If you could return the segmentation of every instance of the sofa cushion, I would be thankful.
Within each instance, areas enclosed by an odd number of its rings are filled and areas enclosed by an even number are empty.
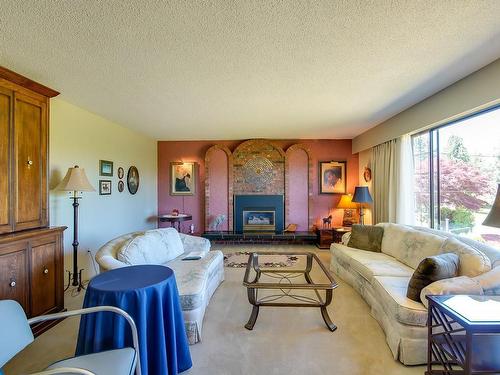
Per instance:
[[[483,290],[479,282],[467,276],[460,276],[458,277],[450,278],[441,280],[434,282],[422,289],[420,296],[420,298],[425,307],[428,307],[428,301],[426,297],[428,295],[443,295],[458,294],[479,295],[483,295]]]
[[[500,267],[496,267],[490,271],[476,277],[474,277],[474,280],[479,282],[485,294],[490,295],[500,295]]]
[[[455,277],[458,273],[459,261],[458,255],[451,253],[446,253],[444,254],[428,257],[422,260],[413,274],[409,282],[407,293],[407,297],[417,302],[421,302],[420,297],[421,290],[433,282],[444,279]]]
[[[332,248],[332,256],[341,259],[343,264],[349,264],[353,270],[354,270],[366,280],[371,283],[373,276],[400,276],[411,277],[414,270],[391,257],[385,254],[350,248],[336,243]]]
[[[375,276],[372,284],[375,294],[380,301],[380,304],[389,316],[394,318],[402,324],[417,326],[426,326],[427,318],[427,310],[423,304],[412,300],[406,297],[406,294],[410,277]]]
[[[431,256],[436,255],[441,253],[440,248],[446,238],[435,235],[415,230],[407,226],[389,223],[377,224],[384,228],[384,233],[382,241],[382,252],[395,258],[414,269],[416,269],[422,259]]]
[[[383,234],[383,228],[375,226],[367,225],[352,225],[352,233],[350,237],[349,241],[347,245],[349,247],[370,251],[377,252],[381,252],[381,245]]]
[[[140,235],[133,238],[126,242],[121,249],[118,250],[117,255],[117,259],[129,265],[152,264],[163,264],[169,260],[167,248],[161,234],[156,232],[146,232],[144,235]]]
[[[183,261],[181,257],[164,264],[174,271],[176,279],[182,310],[193,310],[201,306],[205,301],[207,290],[206,284],[218,270],[218,267],[222,267],[223,261],[223,255],[221,251],[213,250],[207,253],[204,257],[198,260]]]
[[[441,253],[447,253],[451,252],[458,255],[460,259],[458,274],[460,276],[465,276],[474,277],[483,274],[491,269],[491,263],[489,258],[484,254],[470,246],[454,238],[447,238],[441,247]]]
[[[174,228],[161,228],[147,231],[146,233],[159,234],[161,237],[164,243],[166,251],[165,258],[161,263],[169,261],[176,258],[184,253],[184,246],[178,231]]]

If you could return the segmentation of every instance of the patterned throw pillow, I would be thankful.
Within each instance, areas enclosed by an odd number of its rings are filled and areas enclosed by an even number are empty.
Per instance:
[[[353,225],[351,235],[348,242],[347,246],[349,247],[375,252],[381,252],[381,247],[384,230],[382,227],[367,225]]]
[[[444,253],[446,254],[437,255],[428,257],[422,260],[413,274],[409,282],[407,293],[408,298],[417,302],[421,302],[421,293],[422,289],[434,282],[440,280],[456,277],[458,273],[459,265],[459,256],[453,253]]]

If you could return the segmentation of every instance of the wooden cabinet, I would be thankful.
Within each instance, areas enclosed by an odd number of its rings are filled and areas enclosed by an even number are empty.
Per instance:
[[[48,228],[48,153],[49,99],[59,93],[0,66],[0,299],[14,299],[20,303],[29,317],[64,310],[63,232],[66,227]],[[32,327],[36,335],[55,323],[37,325]]]
[[[8,235],[0,236],[0,299],[14,299],[22,305],[28,317],[61,311],[64,309],[64,289],[63,232],[67,227],[55,227],[30,230]],[[32,327],[36,335],[47,329],[46,324]]]
[[[48,186],[47,182],[48,164],[48,139],[49,101],[51,97],[56,96],[57,92],[8,70],[0,66],[0,234],[48,226]]]
[[[317,247],[321,249],[330,249],[331,243],[340,243],[342,240],[342,236],[346,233],[351,231],[351,227],[334,227],[327,229],[319,229],[319,227],[316,231],[317,237]]]

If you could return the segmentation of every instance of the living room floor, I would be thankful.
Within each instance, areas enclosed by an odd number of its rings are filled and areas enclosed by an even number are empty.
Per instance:
[[[340,374],[382,374],[387,375],[424,374],[424,366],[405,366],[394,360],[385,340],[385,336],[379,325],[370,315],[370,309],[356,291],[337,277],[338,287],[334,292],[333,302],[327,310],[338,329],[332,333],[326,327],[317,308],[261,308],[253,332],[244,328],[252,309],[247,299],[246,289],[241,285],[245,268],[225,268],[225,280],[215,293],[206,311],[202,333],[202,342],[190,347],[194,367],[184,373],[189,375],[232,374]],[[54,361],[74,354],[78,323],[78,318],[65,320],[41,336],[5,367],[5,375],[18,374],[40,370]],[[330,264],[330,251],[319,250],[314,246],[291,245],[285,246],[247,245],[213,245],[212,249],[219,249],[226,253],[242,251],[315,251],[326,265]],[[67,296],[65,306],[69,309],[79,308],[83,300],[83,293],[76,297]]]

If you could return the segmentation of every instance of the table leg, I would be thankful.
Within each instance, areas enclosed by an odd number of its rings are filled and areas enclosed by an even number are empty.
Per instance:
[[[326,293],[326,297],[324,305],[320,307],[322,316],[325,323],[330,331],[334,332],[337,328],[338,327],[334,324],[330,318],[326,307],[330,304],[332,300],[333,294],[332,290],[327,290]]]
[[[259,306],[254,305],[252,311],[251,315],[247,323],[246,325],[245,323],[245,328],[249,330],[253,330],[253,328],[257,319],[259,311]]]
[[[245,324],[245,329],[252,330],[254,326],[258,316],[259,311],[259,307],[256,300],[256,293],[257,293],[256,289],[251,288],[247,288],[247,293],[249,302],[253,305],[252,313],[246,325]]]

